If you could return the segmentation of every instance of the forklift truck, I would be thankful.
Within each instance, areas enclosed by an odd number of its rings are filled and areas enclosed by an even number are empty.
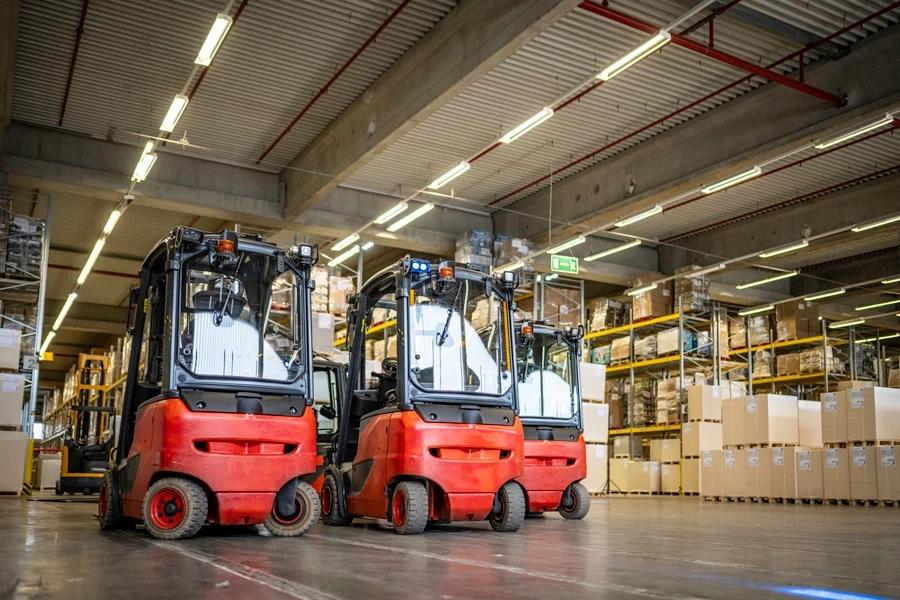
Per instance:
[[[525,473],[516,480],[524,490],[529,514],[534,515],[556,510],[566,519],[583,519],[590,509],[590,497],[587,489],[580,481],[586,477],[586,448],[583,436],[582,397],[579,365],[584,331],[582,327],[560,330],[546,323],[516,322],[518,390],[521,420],[524,431]]]
[[[163,539],[191,538],[205,522],[223,525],[262,525],[276,536],[298,536],[309,530],[320,516],[318,496],[303,477],[316,472],[316,417],[312,408],[311,290],[315,287],[309,271],[317,259],[317,249],[303,244],[284,251],[258,237],[231,232],[209,233],[178,226],[151,250],[140,271],[139,285],[131,293],[127,330],[132,339],[119,435],[99,494],[99,519],[102,530],[129,527],[141,521],[150,535]]]
[[[350,350],[348,384],[338,413],[338,433],[325,459],[325,475],[321,493],[324,522],[328,525],[347,525],[356,517],[387,519],[399,535],[421,533],[428,523],[488,520],[495,531],[517,531],[525,518],[523,489],[513,481],[524,473],[522,428],[517,415],[512,313],[517,276],[512,271],[492,276],[449,262],[434,264],[408,256],[372,277],[351,300],[349,319]],[[396,312],[397,355],[385,358],[371,380],[366,375],[365,337],[376,307]]]

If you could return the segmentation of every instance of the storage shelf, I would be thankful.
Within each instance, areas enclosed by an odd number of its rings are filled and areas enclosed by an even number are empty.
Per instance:
[[[396,319],[391,319],[375,325],[374,325],[366,330],[366,336],[383,330],[396,325],[397,322]],[[339,338],[335,340],[334,345],[336,348],[345,344],[347,340],[346,335],[345,337]]]
[[[811,380],[814,379],[824,379],[825,374],[824,371],[815,373],[782,376],[757,379],[753,379],[753,386],[774,383],[780,383]],[[838,374],[830,373],[829,375],[837,378]]]
[[[661,425],[641,427],[636,427],[620,429],[609,430],[608,435],[612,437],[615,436],[628,435],[642,433],[659,433],[679,431],[681,430],[681,424],[668,424],[666,425]]]
[[[789,340],[754,346],[749,349],[752,352],[765,349],[775,349],[800,345],[816,344],[824,341],[824,336],[820,335],[796,340]],[[747,350],[736,350],[735,353],[744,352]]]
[[[584,336],[584,340],[588,340],[630,331],[631,330],[638,329],[670,321],[676,321],[680,318],[680,313],[674,313],[672,314],[636,323],[590,333]]]
[[[647,370],[660,369],[673,364],[677,365],[680,361],[680,355],[676,355],[640,361],[612,366],[607,366],[606,373],[609,374],[633,369],[638,370]],[[711,358],[702,357],[684,356],[685,363],[706,363],[711,362]],[[691,368],[686,364],[686,369]]]

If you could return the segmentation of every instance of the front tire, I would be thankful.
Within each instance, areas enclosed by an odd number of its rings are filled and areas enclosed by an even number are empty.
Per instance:
[[[278,503],[276,499],[271,513],[264,523],[265,528],[274,535],[280,537],[297,537],[303,535],[311,529],[319,518],[321,510],[319,498],[312,486],[302,481],[297,485],[296,498],[297,513],[289,517],[284,517],[278,513]]]
[[[412,535],[422,533],[425,529],[428,522],[428,497],[425,485],[416,481],[403,481],[395,487],[391,500],[391,515],[395,533],[402,535]]]
[[[206,521],[208,512],[208,499],[202,487],[196,482],[178,477],[170,477],[161,479],[152,485],[145,495],[142,504],[143,522],[149,534],[158,539],[171,540],[188,538],[194,536]]]
[[[573,483],[563,494],[562,501],[559,508],[559,512],[565,519],[572,520],[577,520],[582,519],[588,514],[590,507],[590,496],[588,491],[584,485],[580,483]]]
[[[102,530],[110,530],[121,529],[125,527],[126,521],[122,514],[122,510],[117,482],[111,471],[107,471],[104,475],[103,481],[101,485],[98,497],[98,509],[99,525]]]
[[[507,481],[498,492],[493,511],[489,517],[490,524],[496,532],[516,532],[524,522],[526,510],[526,504],[523,489],[516,483]]]
[[[321,513],[323,522],[328,526],[346,526],[351,524],[354,519],[350,516],[345,516],[341,515],[338,509],[340,500],[338,485],[333,475],[329,472],[325,476],[322,488],[321,499]]]

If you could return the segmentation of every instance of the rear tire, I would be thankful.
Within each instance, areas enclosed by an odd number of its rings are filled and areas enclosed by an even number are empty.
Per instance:
[[[391,515],[395,533],[402,535],[411,535],[423,533],[428,522],[428,495],[425,485],[416,481],[403,481],[396,486],[391,497]]]
[[[286,519],[277,513],[277,498],[269,516],[263,523],[266,529],[274,535],[280,537],[298,537],[309,531],[319,519],[321,509],[319,497],[308,483],[301,481],[297,485],[296,498],[298,514]]]
[[[499,490],[495,504],[495,509],[488,518],[492,527],[496,532],[516,532],[524,522],[526,510],[526,504],[523,490],[517,483],[507,482]]]
[[[329,526],[346,526],[351,524],[353,520],[353,516],[345,516],[341,515],[338,509],[340,500],[338,485],[334,477],[331,473],[327,473],[324,479],[321,496],[321,513],[323,522]]]
[[[184,539],[194,536],[206,521],[208,512],[208,499],[202,487],[196,482],[178,477],[170,477],[161,479],[152,485],[144,496],[142,507],[143,521],[148,533],[155,538],[167,540]]]
[[[560,505],[559,512],[565,519],[572,520],[577,520],[582,519],[588,514],[590,507],[590,496],[588,491],[584,485],[580,483],[573,483],[567,490],[563,492],[563,501]],[[570,506],[566,507],[565,502],[569,496]]]

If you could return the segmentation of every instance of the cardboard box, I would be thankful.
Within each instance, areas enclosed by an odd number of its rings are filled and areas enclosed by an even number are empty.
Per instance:
[[[626,458],[609,458],[609,490],[612,492],[629,492],[629,465],[630,459]]]
[[[724,393],[723,386],[709,385],[695,385],[687,388],[687,396],[688,410],[687,408],[688,421],[720,421],[722,417],[722,399],[731,395]]]
[[[582,404],[582,411],[584,427],[584,438],[586,442],[604,444],[608,443],[609,412],[609,406],[606,404],[586,403]]]
[[[745,397],[740,397],[736,398],[727,398],[722,400],[722,440],[724,448],[745,443],[744,438],[744,411]]]
[[[672,281],[659,284],[652,290],[633,296],[633,305],[632,318],[634,322],[644,319],[665,316],[673,313],[673,286]],[[657,279],[660,275],[656,273],[649,273],[639,277],[633,282],[634,286],[644,285]]]
[[[25,459],[27,447],[27,434],[23,432],[0,431],[0,470],[0,492],[16,492],[21,490],[23,482],[25,466]]]
[[[684,457],[699,457],[703,451],[710,450],[718,450],[723,448],[723,423],[701,422],[689,423],[682,424],[682,452]]]
[[[824,463],[823,474],[825,499],[850,500],[850,457],[848,448],[825,448],[824,453]]]
[[[724,450],[714,450],[712,451],[705,451],[701,454],[699,470],[699,484],[700,494],[704,496],[723,496],[723,468]]]
[[[770,466],[770,498],[780,498],[797,499],[797,486],[794,453],[794,447],[775,447],[764,449],[764,459]]]
[[[744,404],[745,408],[743,417],[744,423],[744,434],[739,444],[767,444],[784,443],[797,444],[799,440],[799,419],[798,402],[795,396],[772,394],[759,394],[746,397]]]
[[[605,402],[605,393],[606,369],[605,365],[589,363],[579,363],[580,370],[582,398],[584,401]]]
[[[878,500],[878,493],[877,475],[880,457],[879,446],[849,446],[850,458],[850,499],[855,500]]]
[[[776,305],[775,309],[776,329],[776,340],[780,341],[801,339],[807,337],[808,321],[805,315],[805,302],[801,301],[792,301]]]
[[[701,466],[701,458],[687,458],[682,460],[681,464],[682,478],[682,492],[686,494],[700,494]]]
[[[851,380],[838,382],[837,389],[839,391],[845,391],[853,389],[859,389],[871,387],[875,387],[875,382],[871,381]]]
[[[586,460],[587,476],[584,480],[583,483],[590,493],[595,494],[601,493],[605,490],[608,478],[608,450],[606,445],[602,444],[586,444]]]
[[[682,490],[681,479],[681,471],[679,463],[675,463],[671,464],[661,464],[661,491],[664,493],[678,493]]]
[[[743,485],[739,495],[749,497],[771,497],[771,448],[743,448],[736,451],[737,461],[741,463],[741,468],[743,475]]]
[[[815,447],[823,447],[823,438],[822,410],[818,401],[798,400],[799,426],[799,443],[802,446]]]
[[[874,387],[861,389],[852,389],[842,393],[847,395],[847,429],[848,441],[852,442],[861,441],[887,441],[900,440],[900,390],[888,388]]]
[[[802,499],[824,499],[824,480],[823,469],[824,453],[823,449],[801,446],[793,449],[794,459],[793,463],[796,479],[796,497]]]
[[[732,497],[744,496],[744,488],[743,465],[746,461],[741,461],[739,455],[740,451],[733,449],[727,449],[722,451],[722,490],[721,495]]]
[[[800,355],[797,353],[793,353],[787,354],[778,355],[776,361],[776,375],[778,376],[795,375],[800,373]]]
[[[628,463],[628,483],[630,492],[638,492],[657,493],[661,491],[661,466],[659,462],[655,461],[635,461]]]
[[[4,373],[0,375],[0,424],[9,425],[21,425],[23,414],[24,390],[24,375]]]
[[[900,458],[900,446],[888,445],[877,447],[879,453],[877,467],[878,494],[879,500],[886,501],[896,501],[900,500],[900,465],[897,464],[897,459]]]
[[[847,394],[843,392],[822,393],[820,402],[822,429],[822,440],[823,444],[834,444],[847,443]]]
[[[0,369],[13,370],[18,370],[19,366],[21,350],[21,331],[5,327],[0,329]],[[333,348],[333,335],[330,343]]]
[[[625,409],[624,398],[619,398],[612,400],[608,403],[609,409],[609,429],[620,429],[624,428],[626,410]]]
[[[334,316],[328,313],[312,313],[312,330],[313,350],[330,357],[334,349],[334,344],[335,338],[334,329],[335,321]],[[383,357],[375,359],[380,361]]]
[[[613,437],[613,457],[618,458],[638,458],[642,456],[643,452],[643,444],[641,436],[622,435]],[[632,449],[629,451],[629,444]]]
[[[36,473],[36,482],[34,488],[40,490],[54,489],[59,480],[61,469],[61,455],[55,454],[48,455],[42,454],[38,457]]]
[[[665,463],[672,463],[679,462],[681,458],[681,439],[676,438],[674,439],[652,439],[650,443],[650,460]]]

